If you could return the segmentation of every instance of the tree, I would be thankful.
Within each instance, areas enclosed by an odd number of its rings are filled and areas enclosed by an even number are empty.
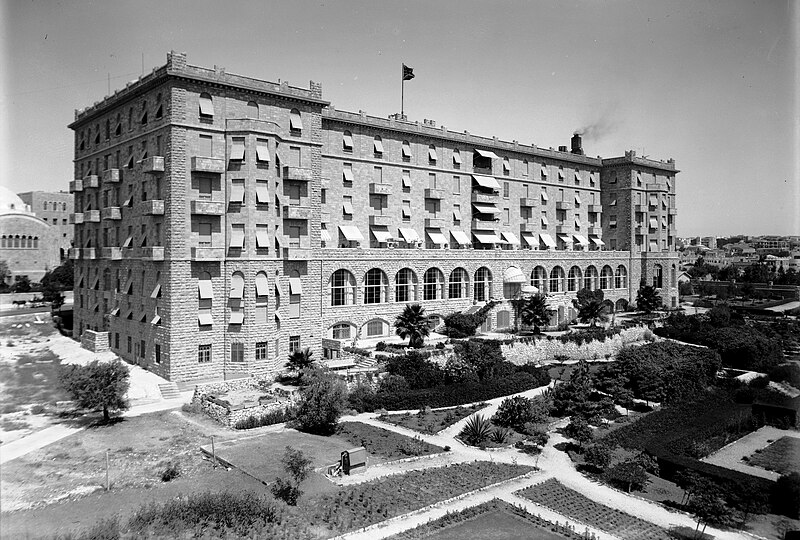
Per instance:
[[[30,280],[27,275],[18,275],[14,277],[13,291],[17,293],[26,293],[31,291],[31,284]]]
[[[636,305],[639,310],[648,314],[659,309],[664,305],[661,297],[657,292],[655,288],[649,285],[642,285],[637,293]]]
[[[416,348],[421,348],[424,343],[424,338],[428,336],[430,332],[428,325],[428,319],[425,313],[425,309],[418,304],[407,304],[401,314],[397,316],[394,325],[396,334],[403,339],[409,338],[409,347]]]
[[[522,431],[526,423],[541,423],[547,420],[546,411],[539,407],[535,407],[532,400],[523,396],[515,396],[504,399],[492,419],[492,423],[500,426],[513,428],[517,431]]]
[[[595,327],[598,320],[605,320],[607,317],[607,307],[604,303],[604,292],[600,289],[592,290],[585,288],[580,290],[577,294],[573,304],[578,311],[578,319],[583,323],[590,323],[590,326]]]
[[[585,461],[596,469],[601,470],[605,469],[611,463],[612,457],[612,450],[607,445],[601,444],[595,444],[586,449],[584,456]]]
[[[696,538],[701,538],[705,533],[706,528],[708,524],[717,525],[723,525],[730,519],[730,510],[727,506],[722,498],[716,490],[712,490],[698,494],[690,505],[690,509],[698,522],[696,529]],[[703,525],[702,531],[698,531],[701,524]]]
[[[586,421],[583,417],[578,416],[572,419],[572,421],[564,428],[564,434],[568,437],[577,441],[581,450],[583,448],[584,444],[589,442],[593,439],[594,435],[593,431]]]
[[[527,326],[533,326],[535,333],[540,333],[540,328],[547,325],[554,310],[548,308],[545,295],[540,293],[519,300],[519,314],[521,322]]]
[[[800,519],[800,473],[793,472],[786,475],[782,475],[776,482],[775,486],[772,493],[772,505],[775,510],[780,513],[794,519]]]
[[[7,262],[4,260],[0,260],[0,289],[4,289],[8,287],[7,279],[10,275]]]
[[[324,434],[331,434],[334,430],[337,423],[347,406],[347,391],[345,383],[335,375],[326,370],[320,369],[314,369],[305,371],[304,377],[309,383],[301,391],[301,396],[297,405],[297,413],[293,423],[300,429],[311,433]]]
[[[275,483],[271,487],[271,491],[276,498],[283,500],[289,505],[295,506],[302,493],[299,486],[309,475],[313,469],[311,459],[307,458],[301,450],[296,450],[290,446],[286,446],[286,450],[281,460],[284,466],[284,470],[288,474],[288,478],[276,477]]]
[[[629,493],[633,490],[639,490],[643,489],[648,479],[647,474],[644,468],[634,460],[626,460],[615,465],[609,472],[609,476],[610,480],[617,482],[626,487],[626,491]]]
[[[304,369],[311,367],[314,361],[312,358],[313,352],[308,348],[300,350],[296,350],[289,354],[286,366],[290,369],[299,373]]]
[[[62,364],[59,373],[59,381],[64,390],[69,393],[80,408],[95,410],[102,407],[104,421],[108,422],[110,418],[110,411],[126,410],[129,406],[125,396],[129,387],[129,368],[117,358],[110,362],[101,362],[96,360],[86,365]]]

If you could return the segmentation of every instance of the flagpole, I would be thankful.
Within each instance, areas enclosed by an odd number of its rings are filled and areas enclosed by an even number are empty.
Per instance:
[[[401,117],[405,116],[404,115],[404,85],[405,77],[404,70],[401,66]]]

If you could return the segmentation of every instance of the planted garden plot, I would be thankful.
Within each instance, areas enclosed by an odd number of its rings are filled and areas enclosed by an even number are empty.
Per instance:
[[[750,465],[783,474],[788,474],[792,472],[800,473],[800,438],[796,437],[786,436],[777,440],[762,450],[757,451],[748,458],[747,463]]]

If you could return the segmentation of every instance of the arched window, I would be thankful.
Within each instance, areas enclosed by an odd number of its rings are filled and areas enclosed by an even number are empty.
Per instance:
[[[444,299],[444,280],[443,273],[437,268],[430,268],[425,273],[423,279],[423,300],[431,300]]]
[[[388,280],[384,272],[380,269],[374,268],[367,272],[364,279],[364,304],[375,304],[387,301],[388,291]]]
[[[142,110],[140,120],[140,124],[145,126],[148,122],[148,116],[147,103],[145,100],[142,104]],[[99,139],[99,127],[96,129],[98,129],[97,138]],[[96,142],[99,142],[99,140],[96,140]]]
[[[435,145],[429,145],[428,156],[429,162],[434,163],[436,162],[438,158],[437,151]]]
[[[453,166],[456,170],[461,168],[462,160],[461,155],[459,149],[454,149],[453,152]]]
[[[586,270],[584,277],[584,284],[583,288],[591,290],[597,289],[598,281],[598,272],[595,266],[590,265]]]
[[[671,267],[671,273],[670,282],[672,287],[677,287],[677,279],[676,266],[673,264]]]
[[[342,269],[335,271],[331,278],[331,305],[336,306],[351,305],[355,304],[355,297],[356,285],[354,276],[347,270]]]
[[[332,325],[331,333],[332,339],[340,340],[349,339],[351,338],[352,328],[351,324],[343,322]]]
[[[353,139],[351,131],[347,130],[343,131],[342,147],[343,151],[348,153],[352,153],[353,149]]]
[[[199,293],[198,310],[198,325],[213,325],[212,313],[213,293],[212,279],[210,273],[206,272],[200,272],[198,276],[198,289]],[[127,293],[132,295],[132,274],[130,269],[128,275]]]
[[[290,112],[290,130],[293,135],[299,135],[303,128],[302,120],[300,111],[297,109],[292,109]]]
[[[388,323],[380,319],[374,319],[366,323],[365,328],[365,332],[367,337],[377,337],[387,335]]]
[[[259,119],[259,108],[258,104],[254,101],[249,101],[247,104],[245,113],[247,118],[255,119]]]
[[[474,279],[474,297],[475,301],[482,302],[488,300],[492,295],[492,275],[489,269],[485,267],[481,267],[475,272]]]
[[[6,237],[7,236],[4,235],[0,236],[0,248],[5,248],[7,247],[6,242]]]
[[[547,274],[546,269],[540,266],[536,266],[533,271],[531,277],[531,285],[537,288],[541,294],[547,292],[547,288],[546,284],[547,278]]]
[[[229,298],[234,299],[242,299],[244,296],[244,287],[245,283],[244,276],[241,272],[236,272],[232,274],[231,281]]]
[[[115,136],[117,136],[121,135],[122,124],[121,120],[121,116],[119,113],[116,115],[115,124]]]
[[[437,314],[433,314],[428,316],[427,323],[428,328],[433,331],[442,324],[442,317]]]
[[[256,297],[255,304],[255,320],[256,324],[266,324],[267,322],[268,299],[269,289],[268,280],[266,272],[260,270],[255,277],[255,293]]]
[[[580,288],[582,277],[582,273],[579,267],[575,266],[572,266],[569,271],[567,279],[567,291],[572,292],[576,292]]]
[[[555,266],[550,273],[549,292],[555,293],[564,291],[564,285],[565,277],[563,269],[559,266]]]
[[[450,273],[449,280],[448,295],[450,299],[468,298],[469,277],[467,272],[462,268],[456,268]]]
[[[409,141],[403,140],[401,147],[401,153],[402,161],[409,162],[411,158],[412,153],[411,152],[411,147]]]
[[[396,274],[395,281],[395,302],[417,302],[417,278],[415,273],[409,268],[403,268]]]
[[[622,265],[618,265],[615,275],[615,288],[620,289],[624,289],[628,287],[628,283],[627,282],[628,278],[627,269]]]
[[[44,202],[43,203],[43,210],[45,210],[45,212],[48,208],[48,202],[46,201]]]
[[[104,132],[105,140],[109,140],[110,138],[110,119],[106,119],[105,122],[105,128]]]
[[[376,135],[373,142],[374,155],[377,157],[381,157],[383,155],[384,149],[381,137]]]
[[[629,302],[625,299],[618,299],[615,304],[615,311],[618,312],[622,312],[627,311]]]
[[[600,278],[600,289],[606,290],[613,289],[614,273],[611,267],[607,265],[602,267]]]
[[[658,289],[662,288],[663,284],[663,272],[661,264],[656,264],[653,269],[652,282],[652,286]]]
[[[14,238],[14,247],[16,248],[20,248],[20,236],[18,235],[17,234]]]

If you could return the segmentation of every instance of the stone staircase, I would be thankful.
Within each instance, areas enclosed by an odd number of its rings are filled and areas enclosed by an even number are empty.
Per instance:
[[[163,399],[174,399],[180,397],[180,393],[176,383],[172,382],[168,383],[164,383],[158,385]]]

